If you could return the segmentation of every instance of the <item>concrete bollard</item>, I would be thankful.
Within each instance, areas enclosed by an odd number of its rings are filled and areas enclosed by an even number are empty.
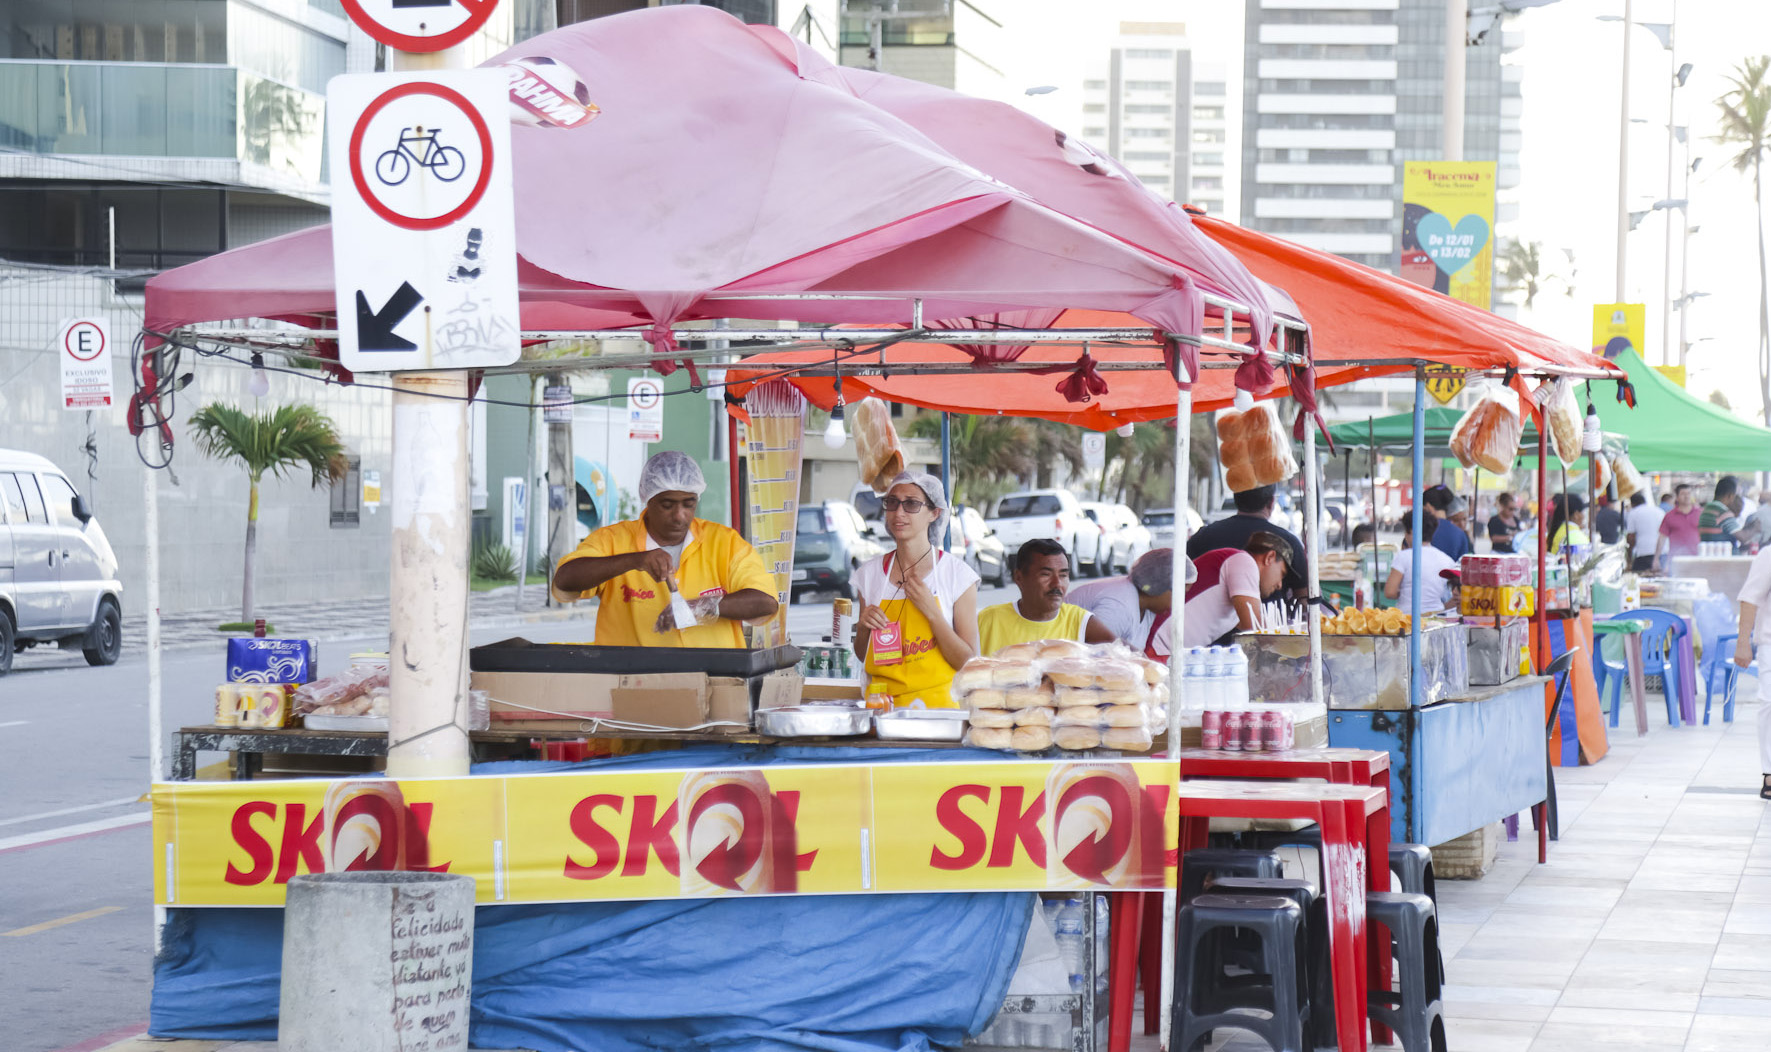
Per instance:
[[[476,882],[470,876],[420,872],[347,872],[296,876],[288,882],[282,960],[278,1049],[288,1052],[467,1052]]]

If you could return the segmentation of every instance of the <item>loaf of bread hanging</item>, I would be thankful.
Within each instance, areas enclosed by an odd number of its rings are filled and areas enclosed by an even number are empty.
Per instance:
[[[1510,471],[1519,451],[1523,424],[1516,409],[1517,397],[1511,390],[1491,389],[1458,421],[1450,440],[1450,449],[1465,467],[1479,467],[1497,474],[1506,474]]]
[[[1292,453],[1290,439],[1270,404],[1261,403],[1245,411],[1229,410],[1218,417],[1219,458],[1226,475],[1226,484],[1233,493],[1284,482],[1296,474],[1298,467]]]
[[[849,406],[847,413],[850,426],[855,438],[860,476],[876,493],[883,493],[890,488],[891,480],[904,470],[905,460],[902,444],[892,423],[888,406],[881,399],[870,397]]]

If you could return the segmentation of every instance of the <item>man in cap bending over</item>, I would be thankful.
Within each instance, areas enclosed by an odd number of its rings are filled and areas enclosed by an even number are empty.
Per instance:
[[[740,622],[766,619],[777,611],[776,585],[757,551],[732,528],[695,517],[699,496],[707,486],[697,462],[682,452],[665,451],[650,457],[641,473],[637,492],[644,506],[640,519],[608,525],[590,534],[556,566],[552,583],[553,596],[562,603],[595,596],[600,600],[594,642],[607,646],[744,647]],[[671,610],[669,588],[674,583],[694,616],[693,624],[678,624]]]

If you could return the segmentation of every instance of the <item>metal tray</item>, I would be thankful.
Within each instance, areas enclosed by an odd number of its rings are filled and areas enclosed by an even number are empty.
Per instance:
[[[868,710],[833,706],[792,706],[759,710],[756,715],[757,730],[761,734],[774,737],[800,737],[855,736],[866,734],[870,727],[871,714]]]
[[[536,644],[519,637],[470,649],[470,670],[481,672],[644,674],[700,672],[713,676],[751,678],[796,665],[802,655],[797,647],[785,646],[766,649],[641,647],[598,646],[591,644]]]
[[[966,710],[902,709],[875,714],[874,727],[878,737],[883,740],[959,741],[963,738],[967,717]]]
[[[366,715],[350,716],[310,714],[302,717],[304,727],[315,730],[370,732],[386,732],[389,727],[389,719],[385,716],[370,716]]]

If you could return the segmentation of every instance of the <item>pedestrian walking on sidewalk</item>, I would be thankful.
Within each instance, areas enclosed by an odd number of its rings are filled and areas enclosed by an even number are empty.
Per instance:
[[[1762,778],[1760,797],[1771,801],[1771,675],[1766,674],[1771,671],[1771,616],[1759,617],[1759,611],[1771,603],[1771,548],[1764,548],[1754,557],[1746,581],[1739,594],[1740,612],[1734,663],[1743,670],[1753,664],[1755,650],[1758,658],[1760,707],[1758,719],[1758,731]]]

